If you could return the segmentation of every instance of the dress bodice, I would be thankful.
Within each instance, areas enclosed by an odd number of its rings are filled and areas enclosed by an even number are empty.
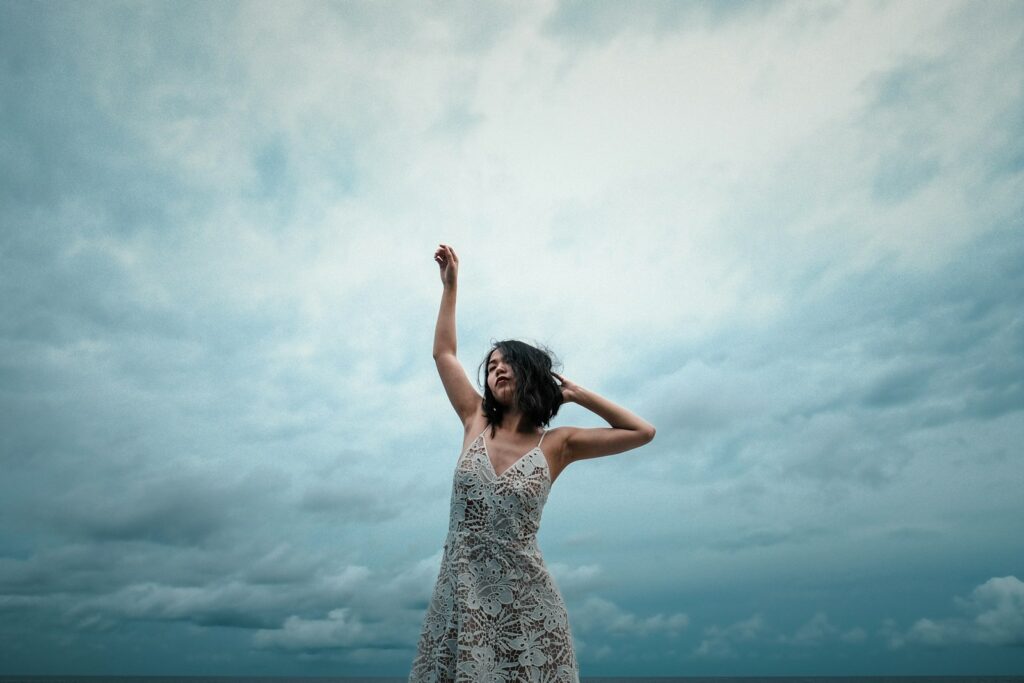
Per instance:
[[[500,474],[496,473],[489,457],[482,432],[470,445],[460,458],[453,477],[450,514],[449,539],[457,535],[503,544],[511,548],[533,547],[551,484],[547,461],[539,445],[526,453]]]

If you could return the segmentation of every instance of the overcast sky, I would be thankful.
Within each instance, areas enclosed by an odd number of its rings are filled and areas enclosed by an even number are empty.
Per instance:
[[[463,434],[430,358],[441,285],[433,249],[448,242],[460,255],[459,356],[472,380],[493,339],[517,338],[550,346],[568,378],[639,414],[658,428],[654,442],[624,454],[574,463],[553,484],[538,542],[567,603],[583,676],[1024,673],[1024,412],[1024,2],[518,2],[507,3],[2,3],[0,11],[0,673],[407,676],[447,532],[450,485]],[[566,405],[552,425],[605,426],[580,406]]]

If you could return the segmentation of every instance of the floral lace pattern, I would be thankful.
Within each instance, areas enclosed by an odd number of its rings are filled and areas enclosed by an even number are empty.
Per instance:
[[[551,484],[547,462],[539,444],[499,475],[494,471],[481,433],[459,459],[453,480],[449,530],[435,587],[424,620],[408,683],[461,683],[465,682],[510,683],[579,683],[579,675],[565,603],[546,567],[535,539]]]

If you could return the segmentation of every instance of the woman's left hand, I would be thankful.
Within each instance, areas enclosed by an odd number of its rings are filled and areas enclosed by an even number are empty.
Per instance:
[[[562,391],[562,397],[563,403],[571,402],[575,401],[580,388],[579,386],[558,373],[552,372],[551,374],[558,380],[559,380]]]

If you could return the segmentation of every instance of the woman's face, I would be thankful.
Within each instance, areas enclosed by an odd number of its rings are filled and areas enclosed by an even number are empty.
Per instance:
[[[487,382],[491,392],[501,404],[510,404],[514,395],[515,377],[511,365],[505,362],[500,349],[495,349],[488,360],[487,369]]]

